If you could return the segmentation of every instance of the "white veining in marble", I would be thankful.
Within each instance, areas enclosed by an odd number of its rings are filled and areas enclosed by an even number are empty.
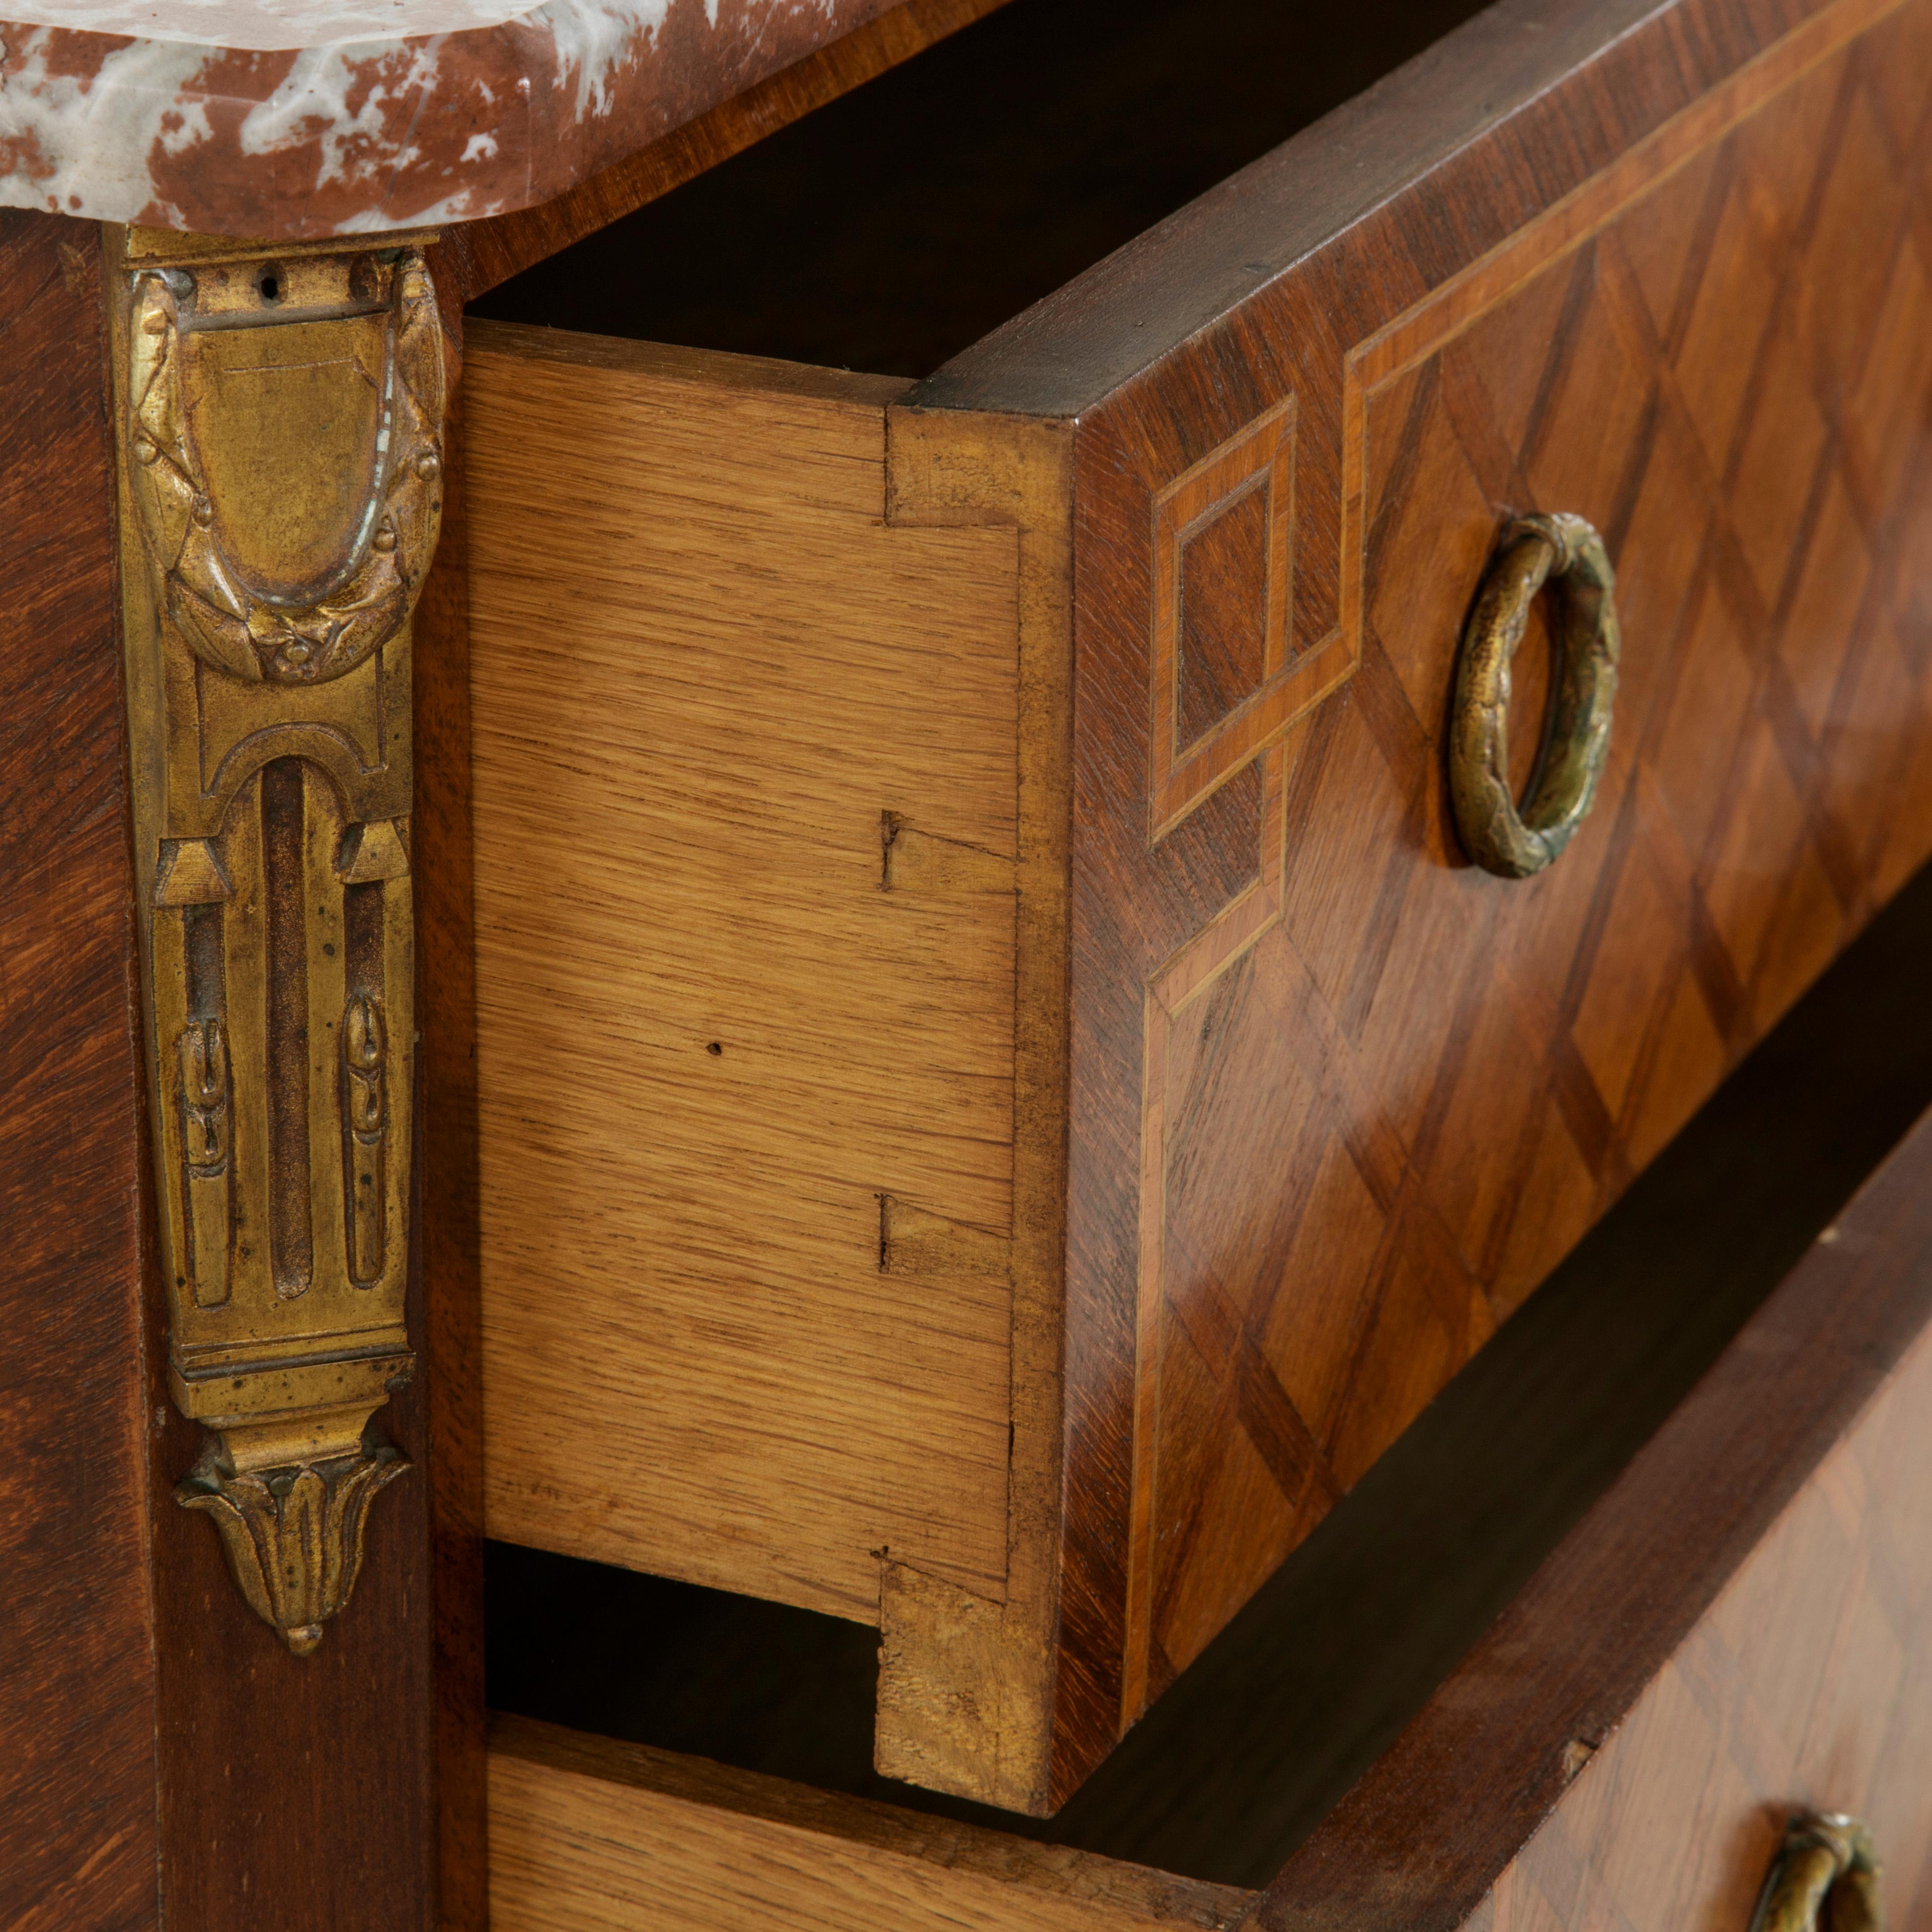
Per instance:
[[[428,36],[491,27],[544,10],[544,0],[161,0],[161,4],[141,4],[139,0],[42,0],[29,5],[13,0],[4,8],[5,19],[22,24],[252,51],[278,51],[408,36]]]
[[[538,168],[533,82],[545,88],[541,125],[586,128],[640,112],[639,68],[655,44],[674,1],[669,0],[0,0],[7,63],[0,70],[0,203],[50,208],[89,218],[193,226],[162,182],[194,167],[200,148],[221,169],[261,160],[262,191],[320,200],[330,232],[473,218],[524,205]],[[756,0],[753,16],[821,16],[829,31],[843,11],[841,0]],[[456,146],[445,123],[428,153],[425,103],[458,98],[473,118]],[[132,38],[79,60],[64,30]],[[514,23],[514,47],[482,57],[491,29]],[[416,184],[396,203],[396,185],[433,182],[434,208]],[[699,0],[707,26],[717,29],[720,0]]]
[[[580,122],[608,111],[609,76],[640,34],[648,38],[661,26],[670,0],[540,0],[521,9],[484,4],[484,0],[410,0],[412,38],[408,46],[353,38],[303,47],[273,93],[249,107],[239,134],[244,153],[265,156],[320,138],[323,160],[318,186],[346,180],[369,166],[370,143],[380,137],[391,101],[434,85],[444,35],[416,40],[425,15],[481,28],[510,20],[550,33]],[[156,142],[176,155],[211,134],[206,110],[194,89],[211,48],[179,33],[195,0],[170,0],[169,20],[178,37],[148,34],[108,54],[95,75],[50,72],[47,36],[34,35],[20,68],[0,86],[0,140],[28,139],[50,170],[36,182],[38,205],[130,216],[151,201],[149,156]],[[208,28],[252,28],[266,35],[277,0],[206,0]],[[103,32],[125,32],[133,10],[107,5],[43,6],[32,11]],[[316,28],[322,18],[360,22],[374,11],[366,5],[302,6],[283,0],[279,10]],[[278,39],[237,35],[226,44],[257,52],[290,48],[286,28]],[[380,148],[383,173],[406,169],[414,154]],[[384,76],[372,83],[361,64],[386,55]],[[10,18],[26,11],[10,4]]]
[[[206,60],[202,51],[161,42],[140,40],[107,56],[98,75],[85,76],[50,72],[48,38],[35,34],[16,69],[0,84],[0,138],[15,158],[12,173],[32,188],[31,206],[92,214],[98,207],[117,211],[104,218],[130,219],[150,200],[150,155],[158,139],[170,154],[208,136],[208,123],[200,104],[178,105],[184,85]],[[164,112],[176,124],[163,129]]]

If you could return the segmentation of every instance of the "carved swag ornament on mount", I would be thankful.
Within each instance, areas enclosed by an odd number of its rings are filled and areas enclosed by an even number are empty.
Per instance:
[[[208,1431],[204,1453],[176,1499],[213,1519],[242,1595],[297,1654],[311,1652],[354,1588],[373,1498],[410,1466],[374,1426],[376,1413],[415,1367],[404,1323],[415,1028],[410,848],[411,614],[435,549],[442,506],[444,376],[441,328],[420,234],[278,248],[140,230],[110,231],[126,658],[146,1021],[161,1251],[170,1304],[169,1384],[177,1406]]]

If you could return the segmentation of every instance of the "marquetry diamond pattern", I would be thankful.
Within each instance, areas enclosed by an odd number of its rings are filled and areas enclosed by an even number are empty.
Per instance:
[[[1280,922],[1168,1023],[1160,1412],[1149,1605],[1149,1689],[1157,1693],[1552,1265],[1932,845],[1932,126],[1926,90],[1900,79],[1932,72],[1932,9],[1912,7],[1804,76],[1368,396],[1364,636],[1356,676],[1292,732],[1282,755],[1286,840]],[[1610,767],[1592,820],[1558,863],[1532,881],[1497,881],[1466,864],[1449,827],[1442,757],[1456,638],[1500,521],[1527,509],[1577,511],[1598,524],[1618,566],[1626,654]],[[1216,1104],[1228,1090],[1268,1096],[1265,1108]]]
[[[1932,1540],[1923,1516],[1923,1472],[1932,1465],[1932,1348],[1923,1337],[1849,1438],[1828,1456],[1468,1922],[1470,1932],[1634,1932],[1663,1926],[1746,1927],[1786,1818],[1796,1810],[1846,1810],[1872,1826],[1897,1922],[1915,1923],[1932,1856],[1932,1788],[1923,1772],[1932,1754]]]

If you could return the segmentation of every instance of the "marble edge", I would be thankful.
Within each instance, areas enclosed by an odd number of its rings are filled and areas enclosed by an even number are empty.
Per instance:
[[[303,240],[476,220],[546,201],[890,8],[896,0],[546,0],[510,17],[446,32],[279,49],[235,47],[0,20],[0,206],[208,234]]]

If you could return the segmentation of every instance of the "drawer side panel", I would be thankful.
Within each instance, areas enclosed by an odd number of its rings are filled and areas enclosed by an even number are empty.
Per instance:
[[[1150,1932],[1156,1928],[1228,1932],[1253,1895],[1061,1847],[1049,1847],[657,1750],[620,1744],[519,1720],[498,1720],[491,1758],[491,1902],[497,1932],[709,1932],[718,1927],[782,1926],[792,1932]]]
[[[888,530],[884,521],[884,410],[862,382],[759,378],[758,365],[609,344],[600,367],[572,338],[548,360],[516,332],[477,329],[469,398],[482,1242],[491,1534],[875,1622],[882,1553],[998,1600],[1006,1579],[1016,813],[1015,560],[1010,531]]]

